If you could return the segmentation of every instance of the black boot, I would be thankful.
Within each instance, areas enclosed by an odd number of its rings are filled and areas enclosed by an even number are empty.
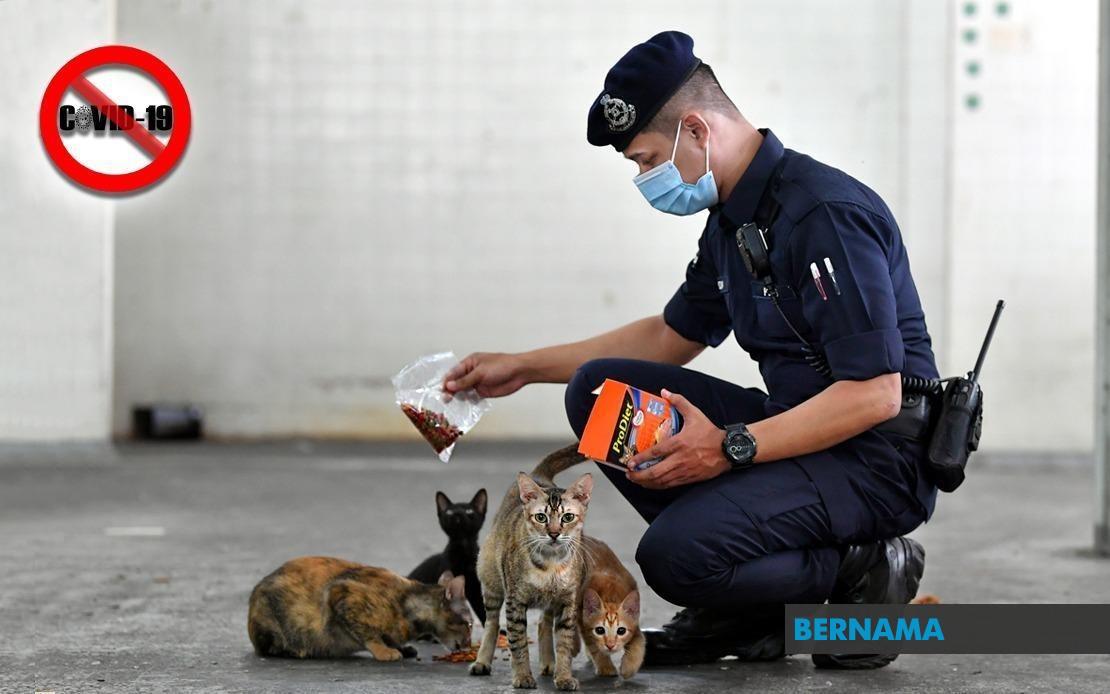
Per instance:
[[[686,608],[677,613],[674,618],[660,629],[642,629],[646,642],[645,666],[666,666],[708,663],[730,655],[745,661],[760,661],[775,660],[784,656],[783,607],[779,605],[759,605],[739,611],[729,611],[707,608]]]
[[[924,571],[925,552],[921,545],[905,536],[866,545],[850,545],[842,558],[833,592],[829,600],[829,604],[907,604],[915,597]],[[883,667],[894,661],[898,654],[813,654],[812,659],[816,667],[834,669],[874,669]]]

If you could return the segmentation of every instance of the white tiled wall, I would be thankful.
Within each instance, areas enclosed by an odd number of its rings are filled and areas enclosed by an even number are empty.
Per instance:
[[[39,134],[38,113],[43,91],[56,70],[77,53],[112,40],[112,2],[103,0],[69,3],[52,0],[0,1],[0,88],[5,96],[0,112],[0,440],[102,438],[109,432],[109,400],[111,392],[111,206],[107,201],[70,185],[55,171],[43,151]]]
[[[956,2],[952,95],[952,148],[949,281],[952,309],[945,320],[947,361],[954,366],[971,368],[996,299],[1004,296],[1008,303],[985,369],[986,445],[1003,448],[1051,450],[1089,449],[1092,443],[1094,330],[1096,122],[1098,4],[1094,2],[1059,3],[1025,2]]]
[[[989,406],[986,447],[1056,450],[1090,448],[1093,252],[1095,2],[1052,8],[1046,2],[994,2],[883,0],[752,2],[594,2],[526,3],[496,0],[437,2],[122,0],[81,6],[107,17],[115,5],[118,39],[161,55],[186,83],[195,117],[187,158],[169,180],[144,194],[115,202],[114,428],[125,431],[132,402],[187,399],[205,407],[210,432],[226,436],[412,434],[393,406],[388,376],[419,354],[442,350],[518,350],[586,336],[659,310],[680,281],[701,224],[652,212],[631,184],[634,166],[584,140],[585,113],[609,66],[631,45],[666,27],[686,30],[751,121],[772,128],[787,144],[854,174],[884,195],[901,222],[944,372],[970,367],[995,297],[1011,302],[985,375]],[[567,435],[558,386],[537,386],[498,404],[474,435]],[[66,302],[50,348],[88,358],[110,342],[97,304]],[[103,255],[106,207],[88,196],[49,206],[49,216],[73,214],[102,232],[55,241],[95,278],[112,268],[88,260]],[[45,193],[66,186],[45,168],[33,185],[0,195],[20,229],[31,229]],[[742,383],[759,383],[755,365],[731,342],[695,361],[695,366]],[[43,407],[54,401],[49,368],[33,360],[26,339],[22,354]],[[42,296],[29,286],[57,278],[53,267],[31,271],[5,257],[26,296]],[[5,62],[0,73],[16,64],[33,103],[38,85],[29,64]],[[0,151],[0,166],[25,167],[34,151],[9,159]],[[58,47],[43,63],[55,70],[69,49]],[[4,127],[13,147],[39,146]],[[978,42],[965,45],[961,32],[974,24]],[[20,319],[43,315],[29,298]],[[2,243],[29,243],[5,227]],[[103,409],[104,392],[80,386]],[[975,78],[965,72],[972,56],[982,64]],[[971,91],[981,100],[973,112],[963,105]],[[0,13],[31,5],[8,0]],[[45,348],[35,358],[59,363]]]
[[[187,161],[164,186],[118,207],[116,422],[122,427],[129,402],[151,398],[182,397],[205,405],[213,432],[232,435],[296,433],[375,434],[406,432],[410,425],[395,412],[387,378],[408,360],[430,351],[515,350],[583,337],[659,310],[681,280],[702,222],[661,216],[646,205],[630,181],[635,168],[611,150],[592,148],[584,140],[585,114],[609,66],[632,45],[665,28],[686,29],[743,110],[759,125],[771,125],[788,144],[834,162],[876,186],[897,209],[906,197],[900,141],[904,68],[898,55],[907,33],[901,6],[881,1],[760,3],[573,2],[239,3],[122,2],[119,34],[125,42],[141,42],[173,65],[189,89],[197,121]],[[541,386],[499,403],[477,432],[488,435],[566,434],[559,388]],[[732,342],[697,364],[743,382],[759,382],[754,365]]]

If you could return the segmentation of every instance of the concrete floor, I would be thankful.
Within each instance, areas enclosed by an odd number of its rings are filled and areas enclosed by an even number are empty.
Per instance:
[[[495,445],[463,442],[450,465],[439,464],[424,445],[288,444],[250,445],[7,446],[0,448],[0,692],[413,692],[510,692],[508,662],[498,661],[492,678],[469,678],[465,666],[432,662],[440,646],[422,646],[420,662],[378,663],[368,658],[305,662],[258,658],[252,653],[245,629],[247,597],[256,580],[290,557],[307,554],[336,555],[405,572],[444,542],[434,516],[433,492],[441,488],[453,498],[467,498],[483,485],[498,500],[517,469],[529,468],[547,445]],[[1092,496],[1090,467],[999,464],[981,458],[963,490],[940,501],[934,522],[915,533],[930,553],[923,589],[949,602],[1110,602],[1110,563],[1089,556]],[[672,670],[647,670],[622,686],[630,691],[705,692],[736,688],[754,692],[823,691],[989,692],[1105,691],[1110,680],[1110,656],[904,656],[886,670],[858,673],[816,671],[804,655],[769,664],[720,663]],[[643,524],[600,474],[588,524],[592,532],[608,541],[629,564]],[[669,617],[674,608],[647,591],[643,623],[655,626]],[[575,665],[584,690],[611,689],[614,682],[595,678],[582,655]]]

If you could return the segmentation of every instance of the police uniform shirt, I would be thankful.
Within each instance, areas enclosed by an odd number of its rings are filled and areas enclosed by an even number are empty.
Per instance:
[[[664,321],[684,338],[716,347],[732,332],[739,344],[757,363],[770,395],[764,405],[769,417],[813,397],[830,383],[804,360],[803,345],[764,291],[764,283],[748,272],[739,253],[735,233],[740,226],[751,221],[766,187],[781,207],[767,233],[772,272],[780,306],[792,325],[807,341],[823,350],[835,380],[865,380],[892,372],[932,379],[938,376],[930,338],[900,232],[889,209],[876,193],[845,173],[792,150],[787,150],[770,130],[761,130],[764,142],[728,199],[712,208],[684,281],[664,309]],[[833,466],[822,455],[798,457],[832,507],[837,488],[844,484],[864,484],[851,468],[858,462],[877,472],[893,449],[874,432],[867,432],[841,446]],[[936,492],[921,473],[917,498],[931,514]],[[824,297],[811,274],[810,263],[819,267]],[[828,258],[835,273],[835,287],[823,259]],[[885,461],[896,466],[916,465],[904,459]],[[880,497],[886,493],[879,484],[873,492]],[[781,163],[780,176],[772,176]]]

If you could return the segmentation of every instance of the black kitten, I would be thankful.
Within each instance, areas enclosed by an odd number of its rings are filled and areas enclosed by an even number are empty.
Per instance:
[[[476,565],[479,548],[478,535],[483,524],[487,508],[487,491],[481,488],[469,503],[454,503],[442,492],[436,492],[437,511],[440,525],[450,540],[443,552],[430,556],[409,573],[408,578],[425,583],[436,583],[443,571],[450,571],[457,576],[465,576],[465,591],[467,599],[480,621],[484,624],[486,617],[480,585],[476,572]]]

